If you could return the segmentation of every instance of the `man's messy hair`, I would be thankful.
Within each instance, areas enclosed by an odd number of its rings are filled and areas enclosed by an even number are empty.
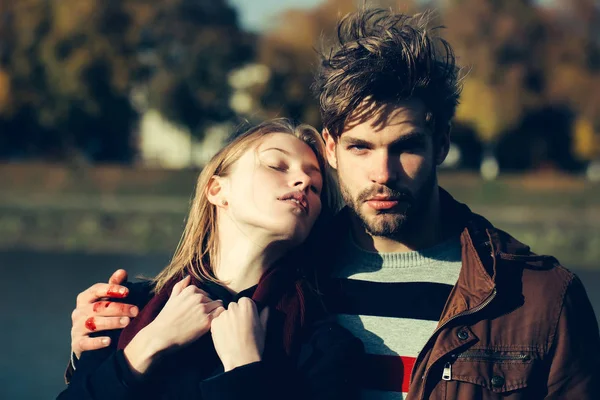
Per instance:
[[[371,111],[386,108],[404,100],[419,99],[425,104],[427,111],[427,122],[435,133],[446,132],[456,109],[460,92],[459,72],[452,49],[446,40],[434,35],[440,27],[429,28],[431,12],[410,16],[383,9],[364,9],[347,15],[338,24],[335,43],[330,50],[321,52],[321,62],[313,88],[320,101],[323,126],[336,140],[352,122],[360,123],[356,119],[357,115],[373,115]]]

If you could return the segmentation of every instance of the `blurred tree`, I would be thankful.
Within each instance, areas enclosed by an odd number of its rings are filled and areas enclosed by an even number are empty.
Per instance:
[[[551,28],[545,45],[543,62],[547,67],[545,71],[547,86],[547,101],[552,102],[562,101],[570,105],[578,115],[573,131],[575,136],[573,150],[579,159],[586,160],[600,159],[600,5],[594,0],[559,0],[555,8],[546,10],[545,19]]]
[[[578,167],[573,153],[582,147],[573,147],[574,122],[576,118],[569,117],[571,111],[596,123],[600,115],[600,81],[595,60],[599,59],[598,6],[593,0],[568,1],[568,7],[543,7],[533,0],[447,0],[443,13],[444,20],[449,29],[446,36],[456,50],[460,63],[468,68],[464,89],[457,115],[458,121],[473,126],[482,140],[491,148],[501,139],[502,143],[496,152],[510,152],[500,156],[502,163],[516,169],[548,165],[568,169]],[[514,146],[519,140],[531,146]],[[505,140],[500,138],[504,133],[510,136]],[[510,159],[522,160],[514,163]]]
[[[565,106],[547,106],[542,108],[528,111],[518,125],[503,134],[499,139],[497,155],[500,166],[503,170],[521,171],[535,169],[559,169],[565,171],[574,171],[583,167],[573,156],[571,149],[573,120],[574,116],[572,110]]]
[[[148,63],[148,67],[156,72],[149,78],[149,105],[159,109],[172,120],[185,124],[198,136],[202,136],[206,127],[211,124],[233,118],[234,114],[229,105],[232,90],[228,83],[228,76],[230,71],[254,59],[254,49],[255,37],[240,30],[235,12],[225,0],[170,0],[160,1],[147,8],[154,13],[140,31],[149,55],[153,53],[156,61]],[[140,7],[144,7],[146,2],[136,0]]]
[[[543,27],[536,15],[536,11],[531,0],[508,0],[504,1],[484,0],[454,0],[445,2],[443,13],[444,24],[448,27],[444,34],[456,51],[459,64],[463,66],[467,72],[460,106],[457,112],[457,121],[474,127],[483,141],[487,143],[493,143],[501,133],[518,123],[525,109],[539,104],[541,87],[532,52],[543,36]]]
[[[235,13],[225,0],[108,0],[101,2],[90,0],[65,0],[49,2],[45,0],[0,0],[0,118],[1,140],[12,152],[12,157],[68,159],[83,156],[94,161],[110,161],[125,162],[131,160],[135,147],[132,139],[133,127],[138,115],[129,98],[135,91],[144,93],[141,110],[148,107],[157,108],[170,119],[190,127],[194,134],[201,135],[208,124],[230,118],[232,113],[228,105],[230,92],[227,82],[227,71],[251,58],[253,51],[253,38],[239,30]]]
[[[314,78],[315,69],[318,64],[317,50],[328,49],[327,38],[335,33],[337,23],[342,16],[357,9],[364,2],[341,0],[326,0],[323,4],[311,10],[291,10],[282,14],[270,30],[259,39],[257,61],[268,66],[271,71],[271,79],[258,93],[267,116],[288,116],[320,127],[320,113],[318,101],[314,99],[310,87]],[[407,13],[413,13],[416,9],[413,1],[381,0],[368,2],[370,6],[392,7],[397,6]]]
[[[574,150],[579,159],[588,160],[586,161],[597,159],[600,155],[600,136],[598,133],[600,127],[594,127],[590,120],[580,116],[577,120],[575,124]]]

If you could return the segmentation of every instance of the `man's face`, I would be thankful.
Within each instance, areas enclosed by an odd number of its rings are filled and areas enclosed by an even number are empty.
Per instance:
[[[381,113],[369,115],[346,129],[336,141],[328,133],[324,132],[329,163],[337,170],[340,187],[344,201],[360,220],[368,232],[374,236],[394,237],[403,235],[411,225],[418,224],[424,214],[430,211],[432,193],[437,187],[436,166],[445,156],[444,146],[434,143],[433,135],[426,123],[425,107],[421,101],[412,100],[400,103],[381,120]]]

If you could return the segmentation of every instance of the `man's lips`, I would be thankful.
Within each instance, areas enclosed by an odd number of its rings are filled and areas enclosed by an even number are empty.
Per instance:
[[[366,203],[372,208],[376,210],[386,210],[391,209],[397,206],[401,202],[407,200],[403,198],[391,197],[381,197],[377,196],[366,200]]]
[[[376,210],[385,210],[390,209],[398,205],[398,200],[385,200],[371,199],[366,202],[368,205]]]

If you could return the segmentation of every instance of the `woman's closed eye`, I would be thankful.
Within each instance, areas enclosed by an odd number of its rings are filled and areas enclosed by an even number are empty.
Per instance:
[[[286,165],[282,164],[269,164],[268,167],[274,170],[278,171],[283,172],[287,171],[288,167]]]

